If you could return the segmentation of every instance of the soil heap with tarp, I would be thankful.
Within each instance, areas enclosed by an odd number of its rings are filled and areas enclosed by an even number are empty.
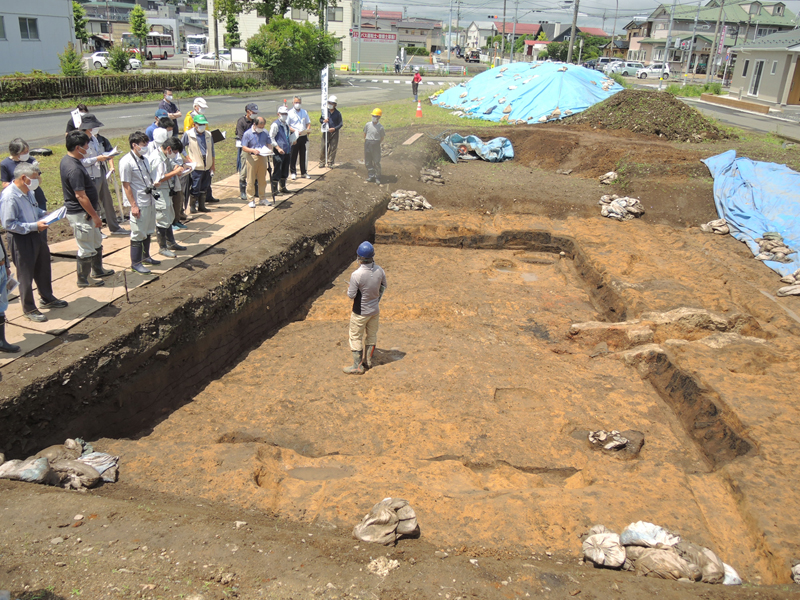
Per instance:
[[[516,63],[488,70],[432,99],[433,104],[460,112],[467,117],[498,122],[521,123],[536,123],[559,119],[581,112],[621,91],[621,86],[600,72],[582,67],[562,63],[536,62],[532,63]]]

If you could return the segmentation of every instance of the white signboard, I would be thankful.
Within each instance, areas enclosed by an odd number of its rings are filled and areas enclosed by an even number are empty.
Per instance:
[[[321,113],[324,120],[328,117],[327,105],[328,97],[328,79],[329,67],[327,66],[321,71]],[[328,130],[328,123],[322,123],[322,131],[325,132]]]

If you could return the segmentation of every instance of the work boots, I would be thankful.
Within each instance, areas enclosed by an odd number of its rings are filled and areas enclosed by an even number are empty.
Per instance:
[[[103,249],[101,245],[100,247],[96,249],[96,254],[92,258],[91,262],[92,268],[92,276],[98,278],[112,276],[116,272],[113,270],[108,270],[103,267]]]
[[[151,257],[150,252],[151,240],[151,236],[149,235],[141,242],[142,246],[142,264],[151,266],[160,265],[162,262]]]
[[[159,253],[163,256],[169,258],[173,258],[177,255],[169,248],[167,238],[166,230],[163,228],[157,227],[157,237],[159,245]],[[171,227],[170,230],[171,233]]]
[[[290,192],[286,187],[286,178],[281,178],[280,181],[280,192],[284,194],[289,194]]]
[[[372,363],[372,359],[376,346],[374,345],[367,345],[365,351],[364,360],[367,369],[371,369],[373,365]]]
[[[85,258],[77,257],[77,284],[79,288],[94,287],[99,287],[104,285],[104,281],[92,279],[90,276],[92,269],[92,265],[93,257],[83,257]]]
[[[278,182],[273,180],[270,180],[272,196],[274,197],[278,195],[279,195]]]
[[[204,192],[197,195],[198,202],[198,212],[204,213],[211,212],[210,210],[206,208],[206,193]]]
[[[176,242],[172,228],[166,228],[165,231],[167,246],[170,250],[185,251],[186,247],[181,245]]]
[[[142,262],[143,258],[143,241],[133,241],[132,239],[130,248],[131,266],[132,271],[142,274],[151,274],[150,270],[143,266]]]
[[[344,367],[343,372],[347,374],[365,374],[365,369],[361,363],[362,361],[362,351],[352,351],[353,361],[354,361],[352,366]]]
[[[5,317],[5,313],[0,313],[0,352],[11,353],[16,353],[20,351],[20,346],[8,343],[5,337],[5,326],[6,322]]]
[[[197,196],[195,195],[190,195],[189,200],[190,215],[191,214],[195,214],[198,212],[197,209]]]

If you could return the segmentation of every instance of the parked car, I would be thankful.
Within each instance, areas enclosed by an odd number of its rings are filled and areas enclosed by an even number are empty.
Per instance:
[[[612,73],[612,69],[616,67],[624,64],[624,61],[619,60],[615,60],[606,64],[603,68],[603,72],[608,75]]]
[[[644,64],[640,62],[617,62],[619,63],[614,63],[609,67],[608,74],[617,73],[625,77],[631,77],[636,76],[639,70],[645,68]]]
[[[468,63],[473,62],[477,63],[480,62],[480,52],[477,50],[470,50],[465,53],[464,59]]]
[[[206,53],[187,59],[187,68],[196,68],[201,67],[210,68],[217,65],[215,53]],[[232,60],[230,51],[226,49],[220,49],[219,56],[219,61],[218,65],[221,70],[226,70],[230,69]]]
[[[651,78],[658,79],[662,77],[662,69],[663,71],[663,78],[668,79],[670,75],[669,67],[667,64],[659,63],[653,63],[648,67],[641,69],[636,73],[636,77],[642,79]]]
[[[96,68],[107,68],[109,59],[109,52],[103,51],[99,52],[95,52],[89,59],[89,63]],[[128,70],[135,70],[141,68],[142,64],[140,60],[136,58],[130,58],[129,63]]]
[[[599,57],[597,60],[594,68],[599,71],[604,71],[605,67],[611,63],[620,60],[612,57]]]
[[[593,69],[595,69],[597,63],[597,59],[591,59],[587,61],[582,65],[586,68]]]

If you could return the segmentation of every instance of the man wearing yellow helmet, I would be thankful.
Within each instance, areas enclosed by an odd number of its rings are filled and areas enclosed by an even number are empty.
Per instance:
[[[381,183],[381,144],[385,136],[385,130],[379,121],[382,116],[382,110],[376,107],[372,112],[372,119],[364,126],[365,148],[364,146],[365,158],[365,163],[367,170],[367,182]]]

